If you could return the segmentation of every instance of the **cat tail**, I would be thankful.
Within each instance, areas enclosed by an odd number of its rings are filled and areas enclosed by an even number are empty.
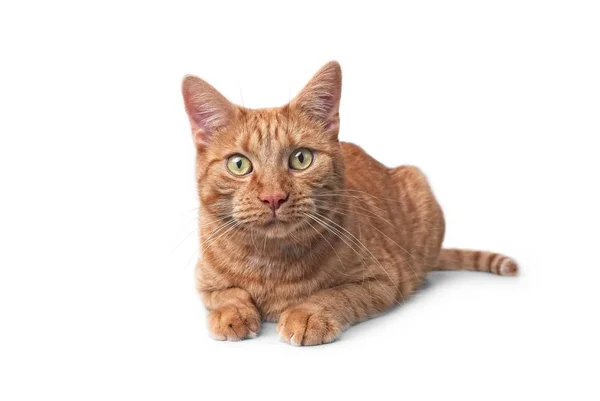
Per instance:
[[[483,251],[478,251],[459,249],[442,249],[438,258],[438,262],[436,266],[433,270],[467,270],[487,272],[505,276],[515,276],[518,272],[518,265],[514,260],[501,254]]]

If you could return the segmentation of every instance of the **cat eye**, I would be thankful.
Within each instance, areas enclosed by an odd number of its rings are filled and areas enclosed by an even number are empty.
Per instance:
[[[227,161],[227,167],[229,171],[233,174],[237,176],[241,176],[246,175],[252,172],[252,164],[248,158],[239,154],[237,154],[230,157]]]
[[[298,170],[304,170],[308,168],[312,164],[313,158],[313,154],[311,150],[305,148],[301,148],[294,151],[291,155],[289,159],[289,165],[291,169]]]

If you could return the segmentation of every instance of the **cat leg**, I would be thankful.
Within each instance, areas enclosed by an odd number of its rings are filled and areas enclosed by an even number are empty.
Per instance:
[[[344,284],[317,292],[299,305],[290,308],[284,311],[280,317],[277,328],[280,338],[284,341],[294,345],[316,345],[332,342],[349,326],[381,313],[399,302],[398,298],[401,296],[396,287],[389,281],[373,277],[362,282]]]
[[[239,288],[229,288],[224,290],[211,291],[209,292],[205,291],[201,292],[204,303],[209,311],[208,318],[208,324],[211,336],[218,340],[224,340],[235,341],[247,338],[253,338],[257,336],[260,330],[261,321],[261,317],[248,292]]]

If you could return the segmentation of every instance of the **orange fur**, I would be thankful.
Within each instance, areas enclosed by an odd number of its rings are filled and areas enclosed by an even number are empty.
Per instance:
[[[409,166],[387,168],[369,156],[358,146],[338,141],[341,70],[337,62],[330,62],[321,69],[294,100],[280,108],[252,110],[232,104],[207,83],[193,76],[184,78],[183,93],[197,151],[196,171],[200,208],[200,256],[197,265],[197,287],[209,312],[209,330],[216,339],[238,340],[258,335],[261,320],[278,322],[277,330],[283,340],[295,345],[313,345],[333,341],[347,327],[382,312],[399,303],[416,290],[428,272],[435,269],[471,269],[509,275],[516,274],[517,264],[505,256],[485,252],[441,249],[445,226],[442,212],[425,177],[417,168]],[[296,171],[287,166],[289,157],[298,148],[310,149],[315,156],[307,170]],[[245,176],[235,176],[226,168],[226,159],[235,154],[244,155],[252,164],[253,170]],[[264,199],[278,199],[277,208]]]

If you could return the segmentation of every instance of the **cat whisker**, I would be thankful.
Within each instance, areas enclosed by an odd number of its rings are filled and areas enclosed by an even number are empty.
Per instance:
[[[352,207],[364,211],[371,213],[373,217],[376,217],[380,219],[395,229],[399,229],[395,225],[388,220],[372,211],[368,209],[355,205],[350,206],[348,205],[343,205],[348,208]],[[321,202],[321,206],[323,203],[327,204],[326,202],[318,200],[314,200],[315,204],[317,204],[317,202]],[[350,209],[346,209],[346,211],[353,211]]]
[[[258,249],[254,241],[254,230],[250,229],[250,235],[251,241],[257,254],[258,254]]]
[[[316,215],[307,214],[307,216],[311,218],[330,230],[331,232],[335,234],[352,250],[364,261],[359,252],[358,252],[349,244],[342,238],[342,235],[351,242],[351,238],[348,235],[341,231],[333,227],[315,216]],[[342,227],[342,229],[352,236],[357,242],[353,242],[357,245],[361,246],[364,250],[368,252],[372,260],[381,267],[388,277],[392,285],[394,284],[393,280],[388,272],[368,249],[362,242],[358,241],[354,236]],[[396,297],[392,295],[382,283],[374,276],[374,278],[378,281],[380,285],[388,294],[392,299],[396,299]],[[317,215],[328,220],[338,226],[338,224],[321,215]],[[397,291],[404,301],[403,295],[397,288]],[[373,274],[373,272],[369,266],[365,264],[365,268],[366,266]]]
[[[355,199],[360,201],[384,213],[388,213],[385,210],[377,206],[358,196],[353,195],[339,194],[316,194],[318,195],[313,195],[312,198],[322,198],[339,197]]]
[[[198,255],[199,249],[197,248],[192,254],[184,266],[185,269],[193,259],[194,257]]]
[[[169,254],[169,256],[172,256],[177,250],[192,234],[198,230],[216,222],[221,222],[232,216],[226,216],[224,217],[219,219],[215,219],[211,221],[201,225],[195,228],[188,233]],[[188,265],[193,258],[198,252],[199,248],[196,248],[196,249],[186,263],[184,267]]]
[[[194,233],[197,232],[197,229],[195,228],[189,232],[176,246],[169,254],[169,256],[172,256],[181,245]]]
[[[267,240],[267,236],[265,234],[264,238],[263,247],[263,253],[266,253]]]
[[[383,201],[387,201],[399,203],[404,203],[404,202],[398,199],[388,198],[378,197],[370,193],[358,190],[350,189],[343,189],[339,190],[335,190],[330,192],[333,194],[338,194],[351,193],[362,194],[371,197],[371,198]]]
[[[338,227],[352,237],[364,250],[368,252],[372,259],[384,271],[388,277],[391,283],[394,284],[394,281],[387,270],[383,266],[370,250],[350,232],[346,229],[334,221],[320,214],[316,213],[316,215],[329,221]],[[404,301],[404,298],[401,292],[397,286],[395,286],[398,293]]]
[[[234,224],[229,226],[229,227],[216,238],[207,245],[206,248],[203,249],[203,253],[204,252],[209,249],[211,245],[212,245],[228,233],[237,228],[241,225],[240,224],[234,221]]]
[[[412,254],[386,234],[380,230],[374,225],[368,222],[365,222],[370,226],[376,230],[406,253],[414,260],[416,260]],[[418,278],[418,276],[412,265],[407,261],[405,261],[410,268],[415,278]],[[332,209],[320,206],[321,209],[333,212],[339,212],[340,209]],[[368,217],[372,217],[361,213],[353,211],[355,215],[359,216]],[[344,211],[350,211],[352,210],[346,209],[342,209]],[[364,220],[361,220],[361,223],[364,223]]]
[[[372,227],[374,228],[391,241],[393,242],[405,252],[413,259],[416,260],[414,256],[408,251],[405,248],[398,244],[392,239],[380,230],[374,225],[368,222],[366,222],[368,224]],[[348,208],[344,209],[336,208],[338,209],[333,209],[322,206],[317,206],[320,208],[324,210],[335,212],[338,211],[344,211],[348,212],[352,211],[352,210]],[[353,211],[355,214],[360,216],[367,217],[379,217],[381,216],[373,215],[373,216]],[[364,222],[362,219],[361,222]],[[392,227],[396,228],[395,226]]]
[[[363,273],[363,280],[361,286],[363,285],[366,278],[366,273],[367,269],[371,274],[371,277],[377,281],[380,286],[390,297],[390,298],[395,299],[395,298],[381,282],[374,273],[370,266],[365,263],[364,258],[356,249],[345,241],[340,234],[344,233],[334,231],[335,229],[326,223],[319,220],[310,216],[309,216],[322,226],[342,240],[342,241],[346,245],[361,258],[361,261],[365,270]]]
[[[231,214],[229,214],[222,217],[214,219],[210,221],[202,221],[205,219],[198,219],[199,222],[203,222],[196,228],[200,229],[208,226],[214,223],[218,222],[222,222],[233,217]]]
[[[220,232],[224,229],[230,227],[238,222],[235,221],[237,220],[229,220],[228,222],[224,223],[213,230],[207,239],[206,239],[199,245],[199,249],[202,249],[203,245],[205,244],[213,238]]]
[[[361,284],[361,290],[364,286],[364,284],[366,277],[366,271],[367,270],[363,271],[363,276]],[[362,239],[362,234],[361,227],[359,224],[358,228],[359,232],[358,235],[359,239]],[[363,264],[364,266],[364,262],[363,260]]]
[[[344,272],[346,272],[346,268],[341,258],[329,240],[319,231],[307,221],[307,222],[311,228],[321,236],[329,245],[336,255],[342,266],[344,270],[343,274],[347,276],[349,276],[350,275]],[[326,228],[328,227],[323,226]]]

